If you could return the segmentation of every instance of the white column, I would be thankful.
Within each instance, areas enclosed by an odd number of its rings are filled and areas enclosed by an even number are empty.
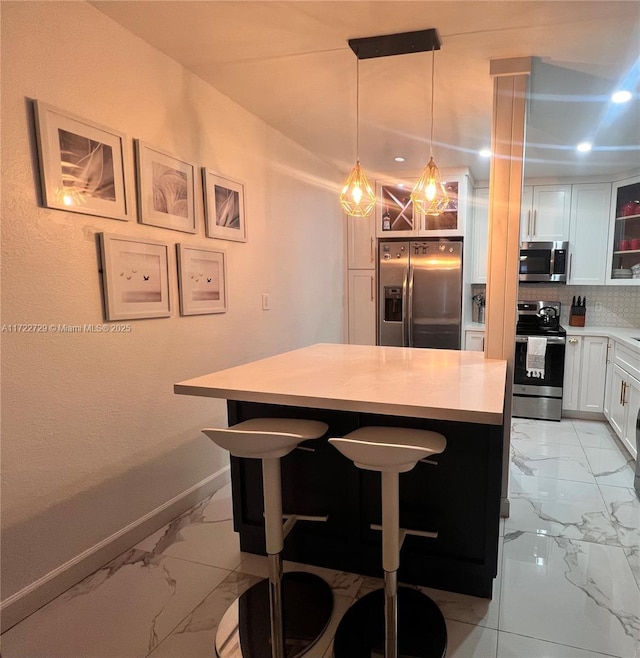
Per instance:
[[[511,410],[519,256],[521,199],[522,194],[528,82],[531,69],[531,57],[491,60],[490,73],[494,80],[494,89],[491,148],[488,255],[485,358],[507,359],[508,364],[505,409],[505,427],[501,503],[501,516],[508,516],[509,504],[508,498]]]

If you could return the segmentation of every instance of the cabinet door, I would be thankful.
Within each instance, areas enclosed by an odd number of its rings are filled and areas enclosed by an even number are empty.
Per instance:
[[[637,459],[636,427],[640,408],[640,382],[633,377],[629,376],[626,379],[626,385],[624,393],[624,400],[626,412],[624,431],[622,438],[623,442],[632,455]]]
[[[611,412],[609,422],[616,433],[621,439],[624,435],[625,427],[625,407],[623,403],[624,384],[626,378],[626,374],[619,366],[614,364],[613,367],[611,393]]]
[[[349,344],[375,345],[376,341],[375,320],[375,274],[373,270],[349,270],[348,328]]]
[[[439,216],[420,216],[419,223],[418,235],[422,237],[434,236],[438,237],[447,236],[465,236],[465,224],[469,194],[469,178],[467,174],[461,172],[442,170],[441,176],[449,197],[449,202],[446,209]]]
[[[604,247],[608,239],[611,185],[606,184],[589,184],[573,185],[571,193],[571,213],[569,235],[569,255],[568,284],[591,285],[603,285],[605,281],[607,253]]]
[[[377,237],[385,239],[395,237],[408,238],[417,236],[421,218],[415,212],[410,196],[413,186],[416,180],[390,181],[376,181],[376,194],[377,200],[375,212],[376,224],[375,232]]]
[[[603,337],[584,336],[582,341],[580,373],[579,410],[602,413],[604,405],[604,395],[606,375],[606,366],[608,339]]]
[[[486,283],[487,277],[488,222],[489,188],[483,188],[475,191],[473,207],[473,215],[471,235],[471,254],[472,264],[471,283]]]
[[[573,336],[567,339],[565,354],[562,408],[569,411],[577,411],[579,407],[580,364],[581,360],[582,338]]]
[[[640,285],[640,278],[628,278],[630,269],[640,263],[640,202],[640,176],[613,183],[610,216],[610,223],[606,272],[606,283],[610,285],[628,285],[635,286]]]
[[[571,185],[563,186],[552,185],[550,186],[534,186],[533,190],[532,231],[532,239],[539,241],[568,241],[570,212]]]
[[[465,332],[465,351],[484,351],[484,345],[485,333],[480,331],[471,331],[469,330]]]
[[[347,217],[348,263],[348,269],[375,269],[376,252],[375,245],[375,218],[373,215],[367,218],[353,217]]]
[[[533,226],[532,222],[533,186],[525,186],[522,193],[521,206],[520,235],[520,242],[532,240],[533,239],[532,226]]]
[[[613,360],[612,356],[614,352],[614,341],[610,340],[608,342],[606,361],[607,361],[606,368],[606,377],[604,401],[604,409],[603,407],[604,414],[607,420],[610,420],[611,412],[612,389]]]

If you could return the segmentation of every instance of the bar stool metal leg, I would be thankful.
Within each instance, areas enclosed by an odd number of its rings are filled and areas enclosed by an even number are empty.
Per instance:
[[[263,484],[265,519],[266,551],[268,556],[269,578],[270,623],[272,646],[272,658],[285,658],[284,641],[282,599],[282,570],[281,553],[284,541],[282,519],[282,500],[280,483],[281,471],[279,458],[268,458],[263,460]]]
[[[382,499],[383,557],[385,604],[385,632],[386,658],[397,658],[397,571],[399,567],[400,543],[399,500],[399,476],[397,472],[381,472]]]

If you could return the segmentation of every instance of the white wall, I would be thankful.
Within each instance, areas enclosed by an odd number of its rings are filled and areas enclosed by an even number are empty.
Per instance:
[[[199,433],[203,426],[226,423],[225,402],[172,395],[173,382],[315,342],[343,341],[343,221],[336,194],[342,176],[89,5],[81,2],[2,2],[2,323],[85,324],[103,322],[96,233],[103,231],[160,240],[225,247],[228,255],[229,312],[223,315],[179,317],[174,251],[171,262],[172,318],[133,321],[129,335],[2,333],[2,594],[4,599],[225,466],[228,458]],[[246,244],[205,239],[202,200],[198,201],[198,234],[194,236],[144,225],[39,207],[37,161],[29,99],[39,99],[246,182],[248,239]],[[261,311],[261,291],[271,292],[272,310]]]

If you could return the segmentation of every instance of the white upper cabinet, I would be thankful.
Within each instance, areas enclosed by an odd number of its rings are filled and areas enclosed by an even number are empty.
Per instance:
[[[611,191],[611,183],[596,183],[592,184],[577,184],[572,186],[571,197],[571,211],[569,237],[569,266],[567,283],[577,285],[603,285],[605,281],[607,253],[604,247],[608,238]]]
[[[612,285],[640,285],[640,176],[627,179],[613,183],[612,190],[608,252],[606,271],[606,283]],[[631,278],[634,274],[638,278]]]
[[[381,238],[399,237],[404,238],[438,236],[463,236],[464,234],[470,182],[467,170],[441,170],[441,176],[449,196],[449,205],[438,217],[426,216],[416,213],[409,197],[418,177],[394,180],[376,180],[376,237]]]
[[[471,283],[486,283],[487,279],[488,228],[489,196],[489,188],[481,188],[474,191],[472,207],[473,205],[471,228]]]
[[[541,185],[539,186],[524,186],[521,207],[521,224],[520,241],[568,241],[569,231],[571,192],[571,185]]]
[[[347,221],[348,269],[375,269],[376,262],[375,217],[373,214],[366,218],[348,216]]]

